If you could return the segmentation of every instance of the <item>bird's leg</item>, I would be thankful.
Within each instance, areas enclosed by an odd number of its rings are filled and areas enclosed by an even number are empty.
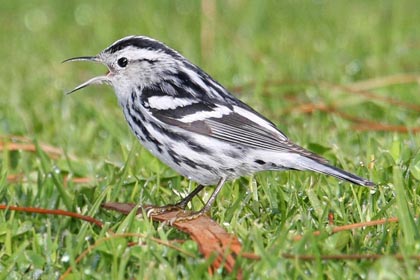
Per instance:
[[[181,222],[186,221],[193,220],[209,212],[217,196],[221,190],[226,180],[226,178],[221,178],[218,183],[214,191],[207,202],[204,206],[203,208],[198,211],[185,211],[178,213],[176,217],[170,220],[169,222],[171,225],[176,222]],[[183,201],[179,202],[182,203]]]
[[[153,215],[163,214],[164,213],[179,210],[184,210],[189,202],[206,186],[200,185],[199,184],[196,188],[180,201],[178,203],[166,205],[164,206],[155,206],[151,205],[143,206],[143,208],[145,211],[147,216],[149,217]]]
[[[196,188],[180,201],[178,203],[174,204],[174,206],[184,210],[189,202],[206,186],[199,184]]]

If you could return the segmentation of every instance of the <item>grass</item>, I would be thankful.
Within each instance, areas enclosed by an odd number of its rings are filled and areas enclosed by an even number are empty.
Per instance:
[[[237,260],[246,279],[277,279],[281,278],[316,279],[332,278],[419,279],[418,263],[408,257],[420,254],[419,224],[415,217],[419,215],[420,145],[418,134],[410,132],[355,130],[354,123],[340,115],[317,110],[308,115],[297,109],[303,104],[323,104],[360,119],[412,128],[420,127],[419,111],[324,85],[352,86],[362,81],[399,74],[416,74],[420,60],[417,1],[244,1],[218,2],[212,11],[210,1],[201,1],[208,7],[203,13],[199,1],[45,1],[17,1],[4,2],[0,11],[0,93],[0,136],[16,135],[30,138],[39,146],[34,153],[2,149],[0,160],[0,204],[70,210],[100,219],[116,232],[142,234],[142,246],[128,247],[129,238],[106,239],[106,231],[75,219],[7,211],[0,212],[0,279],[56,279],[70,266],[75,267],[69,279],[96,279],[211,278],[207,273],[210,262],[201,258],[194,242],[190,241],[178,245],[187,253],[156,243],[152,237],[164,240],[189,239],[186,235],[168,227],[102,210],[98,205],[106,201],[164,204],[175,201],[195,186],[162,164],[141,147],[130,133],[111,88],[95,87],[64,97],[64,91],[104,70],[102,66],[82,64],[62,65],[60,61],[74,56],[95,54],[117,39],[129,34],[142,34],[154,37],[177,49],[227,87],[236,90],[237,95],[269,118],[294,141],[319,153],[336,165],[377,182],[379,186],[372,191],[309,172],[264,172],[228,183],[223,190],[212,212],[214,219],[240,238],[246,251],[261,255],[261,261]],[[331,235],[311,236],[313,231],[327,228],[328,212],[333,212],[336,226],[396,216],[401,222]],[[420,106],[418,83],[400,83],[370,89],[374,94]],[[323,261],[320,257],[333,254],[384,254],[380,260],[342,261]],[[283,259],[282,253],[316,256],[312,262]],[[65,152],[57,158],[42,151],[41,144],[59,147]],[[91,243],[103,241],[78,264],[74,261]],[[84,177],[93,179],[88,183],[64,182],[66,176],[72,178]],[[235,278],[220,271],[214,278]],[[9,179],[19,173],[25,179],[16,181]],[[301,241],[293,241],[293,235],[304,234]],[[198,209],[203,203],[197,199],[192,203]],[[393,254],[400,254],[406,259],[399,261]]]

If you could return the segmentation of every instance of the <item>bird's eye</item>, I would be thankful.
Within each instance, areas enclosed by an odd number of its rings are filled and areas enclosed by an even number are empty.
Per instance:
[[[118,65],[123,68],[127,66],[128,62],[128,59],[126,57],[122,57],[118,59],[117,62]]]

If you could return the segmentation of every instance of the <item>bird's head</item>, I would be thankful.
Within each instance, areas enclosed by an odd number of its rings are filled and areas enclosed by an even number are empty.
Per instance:
[[[108,69],[108,73],[104,75],[95,77],[79,85],[67,93],[69,94],[93,84],[108,84],[113,86],[118,97],[121,98],[132,92],[133,88],[140,88],[158,85],[161,80],[177,71],[180,64],[185,63],[186,59],[177,52],[158,41],[144,36],[128,36],[117,41],[97,55],[95,56],[85,56],[70,58],[63,62],[82,61],[88,61],[100,63],[106,65]]]

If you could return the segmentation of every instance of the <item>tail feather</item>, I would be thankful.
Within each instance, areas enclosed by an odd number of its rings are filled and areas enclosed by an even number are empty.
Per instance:
[[[375,186],[376,184],[368,180],[338,168],[329,164],[327,160],[322,157],[307,150],[295,144],[288,142],[288,146],[294,152],[287,155],[283,154],[282,160],[288,159],[286,166],[299,170],[309,170],[333,176],[340,179],[345,180],[358,185],[365,186]]]
[[[322,163],[318,162],[314,160],[311,160],[312,162],[313,163],[305,167],[309,170],[314,171],[328,175],[330,175],[340,179],[345,180],[358,185],[372,187],[370,186],[375,186],[376,184],[366,179],[353,174],[333,166],[327,163],[322,162]]]

